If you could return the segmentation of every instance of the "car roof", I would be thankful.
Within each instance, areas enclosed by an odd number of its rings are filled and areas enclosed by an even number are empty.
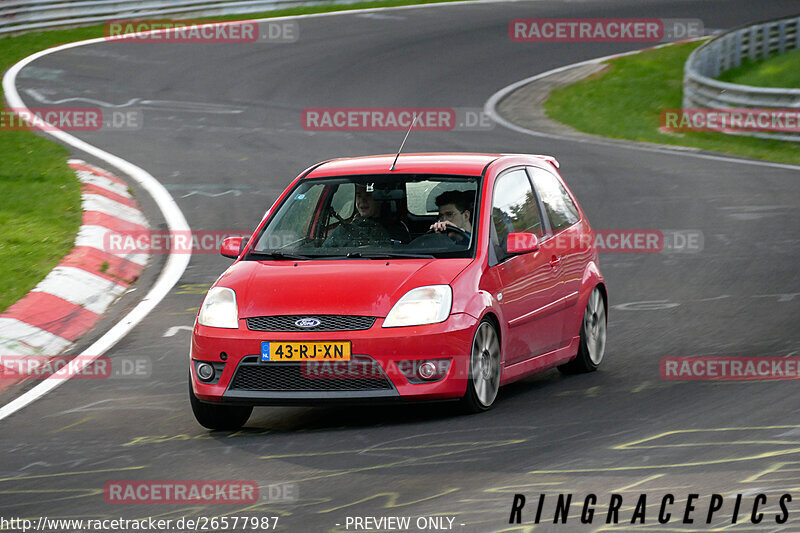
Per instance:
[[[393,174],[405,174],[430,173],[454,175],[466,175],[477,176],[481,175],[486,166],[499,158],[517,154],[465,153],[415,153],[399,155]],[[383,155],[336,159],[324,162],[315,167],[306,177],[313,178],[346,175],[381,174],[388,174],[397,154],[387,154]],[[555,161],[551,156],[532,156],[536,158]]]

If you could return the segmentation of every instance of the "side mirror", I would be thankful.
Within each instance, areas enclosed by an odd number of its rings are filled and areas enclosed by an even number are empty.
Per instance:
[[[517,254],[521,254],[536,251],[539,249],[539,242],[537,236],[531,233],[521,233],[510,233],[507,238],[506,243],[506,249],[507,253],[512,255]]]
[[[220,248],[221,255],[225,257],[234,259],[238,258],[247,242],[246,238],[241,236],[227,237],[222,242]]]

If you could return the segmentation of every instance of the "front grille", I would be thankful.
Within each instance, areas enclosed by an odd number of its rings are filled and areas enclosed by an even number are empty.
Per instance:
[[[246,319],[248,329],[255,331],[279,331],[296,332],[307,331],[311,332],[324,331],[347,331],[366,330],[371,328],[377,317],[363,316],[319,315],[283,315],[281,316],[272,316],[252,317]],[[321,323],[314,327],[301,327],[296,324],[298,320],[311,318],[317,319]]]
[[[378,364],[369,356],[354,356],[350,362],[341,361],[334,363],[317,363],[321,366],[308,366],[313,362],[281,362],[261,363],[256,356],[248,356],[241,361],[231,382],[229,390],[248,391],[280,391],[284,392],[315,391],[364,391],[393,390],[392,384]]]

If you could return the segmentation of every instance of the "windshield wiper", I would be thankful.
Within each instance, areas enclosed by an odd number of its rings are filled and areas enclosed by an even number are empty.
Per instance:
[[[417,254],[393,252],[382,252],[366,253],[355,251],[346,254],[347,258],[383,259],[404,258],[429,259],[433,259],[435,256],[428,254]]]
[[[252,251],[248,253],[248,257],[269,257],[280,260],[307,260],[311,258],[303,255],[288,253],[278,250],[268,250],[266,251]]]

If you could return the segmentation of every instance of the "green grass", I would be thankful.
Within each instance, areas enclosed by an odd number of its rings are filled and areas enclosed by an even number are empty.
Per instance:
[[[0,312],[24,295],[50,271],[71,248],[81,221],[80,186],[74,174],[68,167],[66,162],[69,152],[63,147],[31,132],[23,131],[6,131],[0,128],[0,230]],[[91,30],[80,29],[62,31],[44,32],[0,39],[0,71],[4,72],[15,63],[30,54],[53,45],[95,35]]]
[[[738,84],[756,86],[782,88],[800,88],[800,50],[795,50],[782,54],[776,55],[764,60],[756,61],[745,60],[742,65],[725,72],[718,78],[722,81]]]
[[[800,164],[800,144],[784,141],[776,141],[715,133],[690,132],[686,133],[666,133],[659,130],[660,112],[665,109],[681,108],[683,67],[689,53],[702,43],[695,42],[669,46],[611,60],[606,70],[596,75],[553,91],[543,107],[550,117],[583,132],[609,137],[662,144],[687,146],[753,158]]]
[[[80,197],[80,184],[66,163],[69,153],[66,148],[31,132],[6,131],[0,130],[0,263],[0,312],[23,296],[50,271],[71,248],[81,220]],[[103,24],[87,27],[34,32],[14,36],[0,38],[0,72],[4,72],[18,61],[38,51],[60,44],[104,36]],[[433,3],[452,0],[390,0],[337,5],[306,6],[254,14],[213,17],[208,20],[230,20],[273,17],[368,8]]]

